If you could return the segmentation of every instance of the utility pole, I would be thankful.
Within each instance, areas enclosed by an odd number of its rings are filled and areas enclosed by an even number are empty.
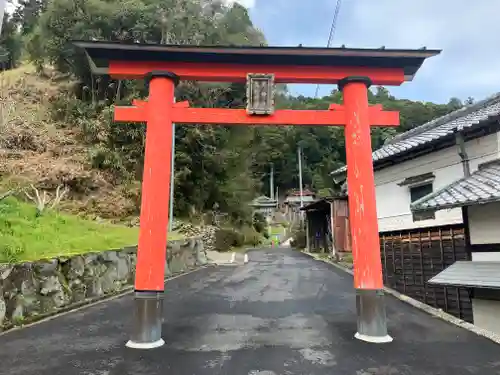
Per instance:
[[[272,163],[271,162],[270,180],[270,196],[271,200],[274,200],[274,164]]]
[[[0,0],[0,36],[1,34],[2,28],[5,11],[6,5],[6,0]]]
[[[172,125],[173,129],[172,142],[171,168],[170,185],[170,189],[169,212],[169,223],[168,232],[172,232],[173,228],[174,218],[173,214],[174,200],[174,186],[175,164],[175,131],[176,127],[174,122]]]
[[[175,134],[176,127],[175,123],[172,123],[172,143],[171,166],[170,184],[170,188],[169,211],[168,232],[173,232],[174,218],[173,212],[174,204],[174,187],[175,177],[174,179],[175,173],[175,144],[176,132]],[[166,37],[164,40],[163,36],[167,36],[168,36],[167,28],[168,26],[165,17],[163,17],[162,28],[162,40],[160,44],[166,44],[170,42]],[[176,100],[174,93],[174,104]]]
[[[299,185],[300,193],[300,208],[304,207],[303,206],[303,190],[302,171],[302,153],[301,146],[299,146],[298,149],[298,155],[299,175]],[[303,213],[304,212],[300,211],[300,216],[301,224],[303,224]]]

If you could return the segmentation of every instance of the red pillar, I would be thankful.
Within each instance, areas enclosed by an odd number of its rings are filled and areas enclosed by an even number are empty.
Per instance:
[[[167,72],[152,72],[146,78],[149,83],[149,100],[147,106],[147,124],[141,204],[140,226],[135,281],[135,302],[136,308],[135,327],[131,340],[127,343],[127,347],[138,348],[154,348],[164,344],[161,335],[162,309],[164,286],[164,270],[166,258],[167,232],[169,217],[169,209],[172,143],[173,131],[171,116],[171,111],[174,101],[174,92],[178,77],[174,74]]]
[[[354,285],[356,289],[357,299],[358,329],[356,337],[365,341],[376,342],[387,342],[393,340],[387,334],[385,307],[383,299],[383,286],[378,227],[371,141],[368,96],[368,88],[371,84],[370,79],[365,77],[347,77],[339,82],[339,88],[343,93],[346,116],[345,134],[346,144],[347,174],[349,213],[353,257],[354,263]]]

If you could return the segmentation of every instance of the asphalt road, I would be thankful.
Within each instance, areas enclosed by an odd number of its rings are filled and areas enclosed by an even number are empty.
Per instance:
[[[369,344],[353,339],[356,328],[355,303],[351,276],[329,265],[292,250],[251,251],[249,264],[237,267],[207,268],[168,282],[163,331],[166,342],[164,347],[149,351],[132,350],[125,347],[132,318],[132,296],[127,296],[0,336],[0,374],[47,375],[123,375],[127,374],[204,375],[218,374],[237,375],[320,375],[327,374],[352,375],[445,374],[449,375],[472,374],[500,374],[500,346],[464,330],[432,317],[391,297],[387,297],[390,334],[395,338],[393,343],[381,345]]]

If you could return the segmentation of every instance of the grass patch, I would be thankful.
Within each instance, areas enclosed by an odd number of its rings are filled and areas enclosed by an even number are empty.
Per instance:
[[[352,264],[353,264],[353,257],[352,253],[344,253],[341,257],[341,261],[345,263]]]
[[[248,247],[232,247],[231,250],[231,252],[240,253],[245,253],[248,249]]]
[[[270,236],[277,235],[283,235],[284,233],[284,228],[283,226],[278,224],[279,225],[271,225],[269,228],[269,232]]]
[[[133,228],[106,223],[102,224],[75,216],[68,215],[49,210],[38,216],[34,206],[10,197],[0,201],[0,262],[9,262],[28,261],[61,256],[68,256],[93,251],[102,251],[137,244],[138,236],[138,228]],[[183,238],[179,233],[171,233],[168,238],[172,240]]]

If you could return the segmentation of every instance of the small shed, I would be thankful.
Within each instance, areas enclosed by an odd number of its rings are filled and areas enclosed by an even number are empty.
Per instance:
[[[306,216],[306,246],[308,251],[317,252],[330,252],[334,253],[351,252],[350,239],[350,234],[348,214],[348,203],[346,195],[339,195],[339,196],[324,198],[316,201],[304,206],[301,210],[305,212]]]

